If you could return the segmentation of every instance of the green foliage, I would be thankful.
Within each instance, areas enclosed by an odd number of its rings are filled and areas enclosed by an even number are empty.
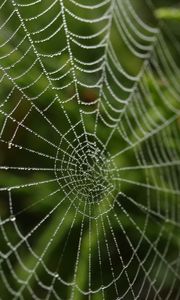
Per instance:
[[[172,8],[168,7],[170,8],[163,7],[165,8],[160,8],[155,11],[155,14],[158,19],[171,20],[173,20],[180,21],[180,9],[174,8]]]

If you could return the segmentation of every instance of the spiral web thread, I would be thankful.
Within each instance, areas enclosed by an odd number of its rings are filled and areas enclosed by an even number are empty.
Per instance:
[[[180,224],[180,150],[179,143],[180,109],[179,97],[180,89],[180,72],[176,60],[179,54],[179,37],[173,36],[166,24],[161,22],[156,25],[146,23],[131,0],[76,1],[72,0],[21,1],[5,0],[0,5],[1,24],[0,29],[0,88],[1,92],[0,113],[0,142],[1,146],[0,187],[0,205],[1,211],[0,230],[0,271],[1,277],[0,298],[7,299],[180,299],[180,245],[178,235]],[[144,8],[153,11],[152,4],[143,2]],[[130,63],[134,64],[133,75]]]

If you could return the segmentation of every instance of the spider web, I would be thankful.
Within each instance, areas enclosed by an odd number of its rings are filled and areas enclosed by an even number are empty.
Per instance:
[[[67,0],[25,1],[5,0],[0,3],[1,24],[0,29],[0,146],[1,157],[0,166],[0,272],[1,276],[0,295],[2,299],[163,299],[180,299],[180,243],[179,238],[180,216],[180,150],[179,143],[180,109],[179,99],[180,85],[180,74],[178,64],[179,46],[178,35],[173,35],[166,23],[155,21],[152,2],[120,0],[83,1]],[[142,11],[148,12],[149,20],[145,21]]]

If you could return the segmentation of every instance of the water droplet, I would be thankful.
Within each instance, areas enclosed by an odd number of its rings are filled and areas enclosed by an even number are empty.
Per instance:
[[[11,248],[12,246],[10,242],[7,242],[7,246]]]
[[[10,141],[8,144],[8,149],[11,149],[12,145],[12,143]]]
[[[10,216],[10,221],[14,222],[16,219],[17,218],[13,215]]]

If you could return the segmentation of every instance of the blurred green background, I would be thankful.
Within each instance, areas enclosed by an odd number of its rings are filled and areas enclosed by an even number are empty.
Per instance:
[[[127,180],[116,185],[110,176],[116,176],[116,170],[109,175],[102,173],[100,181],[105,177],[105,185],[114,184],[113,194],[100,194],[89,212],[93,200],[84,196],[89,191],[82,176],[78,182],[78,173],[88,150],[82,124],[79,108],[89,113],[97,107],[98,88],[94,86],[103,71],[82,73],[81,68],[87,68],[81,65],[76,70],[76,76],[82,84],[77,85],[81,101],[78,105],[76,86],[70,82],[74,80],[69,61],[69,51],[63,50],[67,45],[66,32],[60,33],[44,42],[38,43],[40,39],[44,40],[60,27],[61,16],[44,32],[39,30],[46,27],[58,13],[59,2],[45,15],[31,20],[32,16],[37,16],[54,2],[45,0],[37,8],[24,6],[26,0],[18,7],[27,29],[25,30],[15,12],[0,32],[0,43],[9,42],[0,48],[1,80],[0,86],[0,165],[12,167],[0,170],[0,214],[2,223],[0,236],[1,266],[0,299],[71,299],[118,299],[116,290],[123,299],[134,299],[139,293],[139,299],[180,299],[179,286],[180,281],[179,262],[179,224],[179,194],[166,192],[166,190],[180,190],[179,178],[180,172],[178,166],[160,169],[121,171],[121,176]],[[157,111],[166,119],[170,119],[177,115],[173,123],[155,138],[150,138],[147,143],[138,142],[135,150],[126,152],[114,161],[116,167],[136,166],[144,158],[146,163],[153,164],[152,156],[158,154],[162,161],[171,160],[175,156],[180,158],[180,147],[179,140],[180,118],[177,114],[179,103],[168,87],[174,88],[170,80],[179,83],[179,73],[175,71],[167,82],[162,80],[152,64],[143,76],[142,83],[148,90],[154,102],[153,108],[145,99],[144,121],[140,120],[141,127],[146,129],[146,119],[151,118],[157,124],[161,124]],[[153,1],[154,10],[143,1],[131,1],[140,18],[150,26],[161,28],[167,47],[178,67],[179,63],[180,21],[180,12],[179,1],[162,1]],[[143,60],[131,54],[113,26],[110,37],[113,46],[124,69],[132,76],[136,76],[142,67]],[[79,35],[93,34],[102,29],[105,24],[81,23],[66,13],[66,20],[69,29]],[[131,143],[136,142],[135,134],[140,138],[144,138],[138,123],[134,122],[132,110],[137,114],[136,101],[129,105],[128,116],[133,128],[131,132],[124,116],[121,121]],[[90,51],[70,42],[75,59],[90,62],[103,56],[104,47],[94,49]],[[106,156],[111,156],[127,147],[127,141],[121,138],[117,129],[108,145]],[[97,128],[97,137],[96,146],[100,148],[106,142],[112,129],[107,127],[99,120]],[[90,10],[84,10],[65,0],[68,9],[87,19],[91,19],[97,16]],[[0,12],[1,24],[4,24],[13,10],[12,1],[7,1]],[[83,118],[86,132],[93,133],[95,120],[92,114],[84,114]],[[119,191],[123,193],[116,197],[118,204],[106,214],[108,203],[99,200],[103,197],[112,203]],[[27,36],[29,32],[44,67],[36,61],[36,54]],[[158,86],[174,111],[165,105],[156,89],[156,85]],[[124,86],[132,87],[132,83],[122,76],[119,80]],[[68,167],[77,162],[78,166],[70,178]],[[144,184],[148,177],[149,184],[156,183],[156,189],[149,190]],[[101,169],[114,167],[105,164],[100,156]],[[56,91],[50,86],[47,74],[52,78]],[[89,295],[81,292],[90,289],[98,291]],[[10,220],[11,210],[11,200],[13,213],[17,221]],[[126,196],[143,206],[143,209],[126,198]],[[126,98],[128,93],[122,91],[119,97]],[[88,205],[83,215],[84,201],[88,201]],[[79,289],[70,284],[74,279]],[[132,180],[142,185],[131,184],[127,181]],[[58,73],[54,71],[66,64]],[[102,220],[98,212],[105,213]],[[59,55],[52,56],[48,53],[54,54],[60,51]],[[113,117],[118,119],[118,114],[114,113]],[[100,105],[102,115],[106,115]],[[56,93],[61,100],[57,102]],[[97,4],[96,0],[88,4]],[[70,158],[70,165],[65,164]],[[8,258],[2,254],[9,253]],[[43,260],[39,259],[43,252]],[[74,204],[69,209],[72,200]],[[35,85],[31,83],[36,79]],[[102,145],[97,145],[100,140]],[[58,183],[55,176],[59,177]]]

